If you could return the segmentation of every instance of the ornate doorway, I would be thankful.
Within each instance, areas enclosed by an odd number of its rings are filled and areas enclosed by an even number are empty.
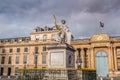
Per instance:
[[[99,51],[98,53],[97,51],[96,58],[96,72],[98,77],[107,77],[108,75],[108,59],[106,58],[108,58],[106,53],[103,51]]]

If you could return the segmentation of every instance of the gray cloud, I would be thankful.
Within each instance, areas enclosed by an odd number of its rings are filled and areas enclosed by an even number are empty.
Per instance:
[[[98,33],[100,32],[99,25],[99,21],[103,21],[105,25],[104,30],[103,32],[107,33],[111,35],[120,35],[119,29],[120,23],[119,24],[120,18],[119,16],[120,12],[120,0],[18,0],[10,0],[12,1],[6,0],[0,0],[0,34],[3,34],[1,35],[0,36],[1,38],[10,37],[29,36],[28,35],[32,30],[35,26],[41,26],[50,25],[50,26],[54,25],[53,23],[53,19],[52,15],[54,14],[57,16],[57,20],[60,25],[60,19],[66,19],[68,26],[69,24],[70,29],[75,36],[76,38],[85,37],[89,37],[96,33]]]

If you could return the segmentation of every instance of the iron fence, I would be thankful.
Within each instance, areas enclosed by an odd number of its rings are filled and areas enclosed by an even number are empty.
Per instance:
[[[25,69],[27,70],[21,69],[23,70],[19,70],[19,73],[18,80],[96,80],[96,71],[94,70],[83,70],[69,69],[27,69],[29,70]]]

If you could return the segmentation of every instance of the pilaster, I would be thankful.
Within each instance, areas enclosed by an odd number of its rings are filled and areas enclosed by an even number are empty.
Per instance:
[[[82,64],[82,68],[86,67],[85,66],[84,54],[84,50],[85,49],[81,48],[81,54]]]
[[[88,68],[92,67],[91,66],[91,59],[90,48],[87,49],[88,59]]]
[[[116,47],[114,47],[114,62],[115,70],[117,70],[117,58],[116,51]]]
[[[91,51],[91,68],[94,68],[95,66],[94,54],[94,48],[92,46]]]

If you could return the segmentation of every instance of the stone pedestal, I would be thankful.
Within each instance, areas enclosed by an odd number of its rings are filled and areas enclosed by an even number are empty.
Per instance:
[[[66,76],[65,80],[73,80],[75,79],[69,79],[69,74],[73,76],[75,75],[73,74],[71,74],[69,73],[74,71],[71,69],[75,69],[75,58],[74,51],[75,51],[73,47],[71,45],[65,44],[55,44],[57,45],[52,45],[48,46],[48,62],[49,60],[48,64],[48,68],[56,70],[58,70],[62,71],[64,68],[64,70],[66,74],[63,76],[67,75]],[[63,80],[65,79],[61,79],[63,78],[60,73],[59,78],[61,77],[62,78],[59,80]]]
[[[71,46],[67,44],[61,44],[59,45],[55,44],[57,45],[52,45],[48,46],[48,60],[49,60],[48,64],[48,68],[60,68],[58,69],[63,68],[74,68],[75,67],[74,52],[74,48]]]

